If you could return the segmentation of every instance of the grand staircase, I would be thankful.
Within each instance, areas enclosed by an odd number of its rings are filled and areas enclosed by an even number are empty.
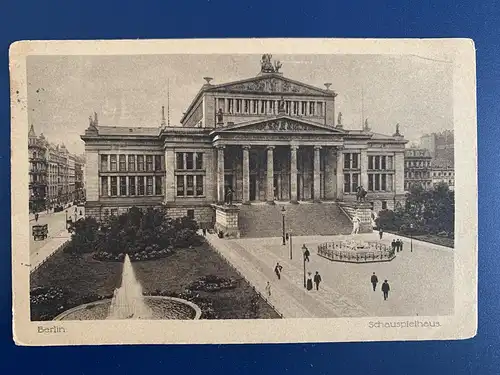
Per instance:
[[[239,225],[241,237],[280,237],[282,234],[282,207],[285,206],[285,226],[287,232],[291,229],[294,236],[330,235],[351,233],[352,227],[352,223],[335,203],[309,203],[291,204],[287,203],[283,204],[277,203],[276,205],[258,204],[246,205],[242,205],[239,215]]]

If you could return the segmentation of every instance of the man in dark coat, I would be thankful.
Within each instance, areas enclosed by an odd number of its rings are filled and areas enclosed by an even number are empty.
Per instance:
[[[379,229],[379,233],[380,241],[382,239],[383,235],[383,229],[381,228]]]
[[[318,271],[317,270],[314,276],[314,282],[316,286],[316,290],[319,290],[319,285],[321,281],[322,280],[320,275]]]
[[[274,270],[276,274],[278,279],[280,279],[281,276],[281,272],[283,268],[279,263],[277,263]]]
[[[383,293],[384,299],[385,300],[387,300],[389,291],[390,291],[390,287],[387,281],[388,280],[384,280],[384,284],[383,282],[381,289]]]
[[[374,271],[373,274],[371,277],[371,282],[373,287],[373,291],[377,290],[376,289],[377,283],[378,283],[378,279]]]
[[[403,242],[400,238],[399,240],[399,250],[402,251],[403,251]]]
[[[311,260],[309,259],[310,253],[307,247],[304,246],[304,251],[303,256],[304,254],[304,260],[308,262]]]
[[[396,241],[394,238],[391,244],[393,252],[397,251],[396,250]]]

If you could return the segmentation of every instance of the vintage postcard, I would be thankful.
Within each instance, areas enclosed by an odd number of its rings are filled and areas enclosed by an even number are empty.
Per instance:
[[[463,339],[475,336],[477,325],[477,199],[475,49],[472,40],[230,39],[216,40],[20,41],[10,47],[12,124],[12,244],[14,341],[20,345],[55,345],[320,342]]]

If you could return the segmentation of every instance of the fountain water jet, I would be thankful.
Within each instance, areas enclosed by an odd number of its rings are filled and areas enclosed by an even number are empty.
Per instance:
[[[150,307],[146,304],[141,285],[136,278],[129,256],[127,254],[124,260],[121,286],[117,289],[115,289],[111,302],[107,319],[111,320],[132,319],[150,319],[153,317],[153,313]]]

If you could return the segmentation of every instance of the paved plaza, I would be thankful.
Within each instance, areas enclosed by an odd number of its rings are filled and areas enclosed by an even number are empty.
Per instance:
[[[353,238],[353,236],[326,236],[292,237],[292,260],[290,260],[290,244],[282,246],[282,238],[244,239],[231,240],[218,238],[214,235],[209,235],[209,240],[219,253],[227,259],[261,294],[266,295],[265,286],[269,280],[272,292],[269,301],[284,317],[351,317],[374,316],[431,316],[452,314],[454,303],[453,294],[454,250],[434,244],[413,240],[413,252],[410,251],[410,239],[402,238],[404,242],[403,251],[398,253],[395,259],[389,262],[358,264],[335,262],[317,256],[317,245],[324,242]],[[311,251],[310,262],[306,262],[306,272],[319,272],[323,280],[319,290],[306,291],[303,286],[303,268],[301,247],[304,243]],[[384,301],[380,288],[384,278],[388,280],[391,289],[388,300]],[[356,238],[368,241],[380,241],[377,233],[355,235]],[[369,279],[374,271],[378,277],[379,283],[374,293]],[[274,273],[274,267],[278,261],[283,267],[282,277],[279,281]],[[381,242],[388,245],[396,236],[385,234]]]

